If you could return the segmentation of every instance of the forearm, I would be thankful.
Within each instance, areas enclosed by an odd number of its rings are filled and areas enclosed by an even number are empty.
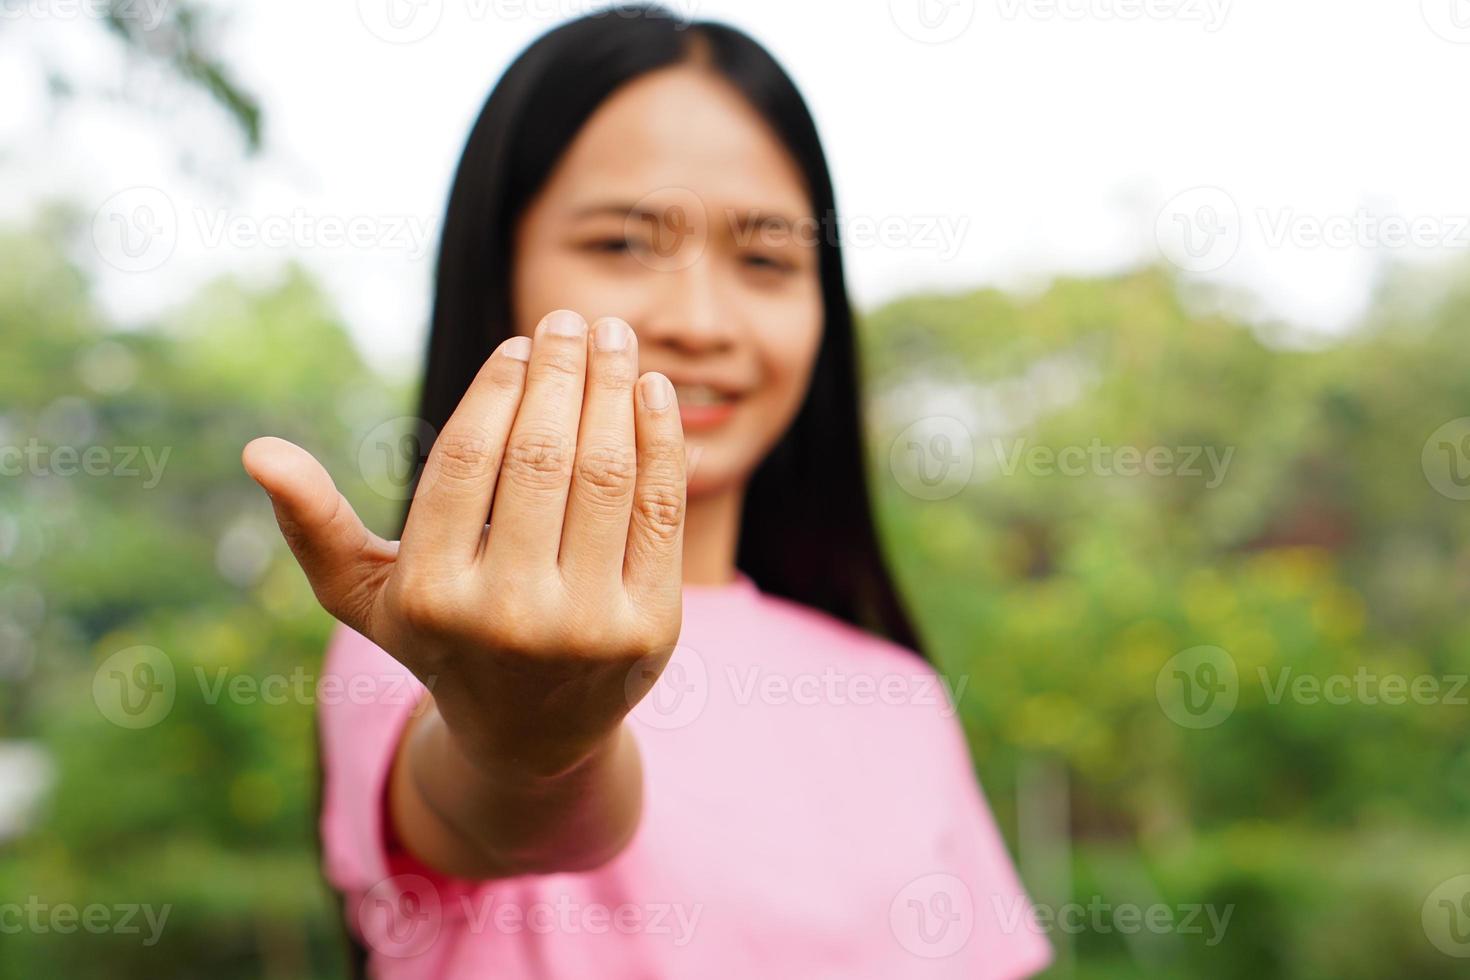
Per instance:
[[[500,878],[521,874],[584,870],[596,867],[616,856],[635,833],[641,812],[642,770],[637,744],[624,723],[575,766],[554,775],[536,774],[508,760],[474,757],[451,733],[431,700],[406,728],[399,745],[389,789],[389,810],[397,840],[415,857],[444,874],[469,878]]]

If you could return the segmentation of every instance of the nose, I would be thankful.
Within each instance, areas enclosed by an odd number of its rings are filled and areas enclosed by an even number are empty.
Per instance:
[[[658,345],[688,354],[705,354],[726,350],[734,344],[735,336],[731,319],[720,300],[720,287],[717,270],[708,256],[701,256],[686,267],[661,271],[648,279],[648,285],[653,291],[649,313],[639,327],[640,343]]]

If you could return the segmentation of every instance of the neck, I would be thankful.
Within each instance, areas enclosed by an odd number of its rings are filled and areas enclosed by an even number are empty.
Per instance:
[[[691,497],[687,500],[683,547],[683,582],[690,585],[727,585],[734,579],[736,558],[745,488],[738,483],[724,489]]]

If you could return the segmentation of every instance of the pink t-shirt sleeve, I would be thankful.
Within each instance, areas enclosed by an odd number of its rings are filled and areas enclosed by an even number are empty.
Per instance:
[[[952,817],[945,840],[953,848],[955,867],[968,869],[966,886],[969,890],[975,922],[972,940],[977,948],[992,951],[989,955],[1003,957],[1003,963],[991,962],[991,968],[1011,977],[1027,977],[1044,969],[1052,961],[1052,949],[1035,918],[1029,898],[1015,870],[975,772],[962,725],[956,715],[949,718],[947,746],[955,770],[950,805],[943,810]]]
[[[843,627],[851,657],[861,652],[875,657],[871,669],[875,677],[905,676],[916,679],[916,689],[926,692],[890,706],[884,725],[890,739],[905,746],[890,761],[907,769],[910,791],[923,801],[922,810],[933,821],[931,863],[912,877],[895,884],[888,923],[899,945],[915,959],[905,967],[909,976],[956,975],[990,978],[1029,978],[1050,964],[1053,954],[984,795],[949,683],[928,663],[895,644]],[[879,748],[871,747],[871,758],[878,759]],[[911,825],[916,829],[925,824],[916,818]],[[957,974],[949,967],[962,964]]]
[[[430,910],[438,921],[454,916],[461,896],[471,894],[478,883],[446,877],[413,858],[393,841],[386,808],[388,782],[401,734],[428,691],[409,671],[368,639],[340,624],[329,641],[319,698],[318,720],[323,772],[321,832],[325,876],[343,895],[348,927],[377,954],[403,957],[420,955],[399,922]]]

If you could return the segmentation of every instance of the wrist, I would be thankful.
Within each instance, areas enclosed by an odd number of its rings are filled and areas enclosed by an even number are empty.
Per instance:
[[[428,758],[462,778],[491,785],[501,791],[528,793],[551,790],[588,769],[605,763],[615,757],[629,735],[621,722],[609,731],[591,740],[548,739],[524,734],[509,736],[502,733],[468,731],[449,722],[438,709],[437,703],[430,703],[414,734]]]
[[[642,807],[642,766],[637,741],[623,723],[569,765],[552,768],[543,759],[497,753],[478,755],[463,746],[437,712],[427,711],[409,734],[410,778],[417,795],[432,813],[475,851],[477,873],[487,877],[508,877],[516,874],[584,870],[596,867],[616,856],[636,832]]]

